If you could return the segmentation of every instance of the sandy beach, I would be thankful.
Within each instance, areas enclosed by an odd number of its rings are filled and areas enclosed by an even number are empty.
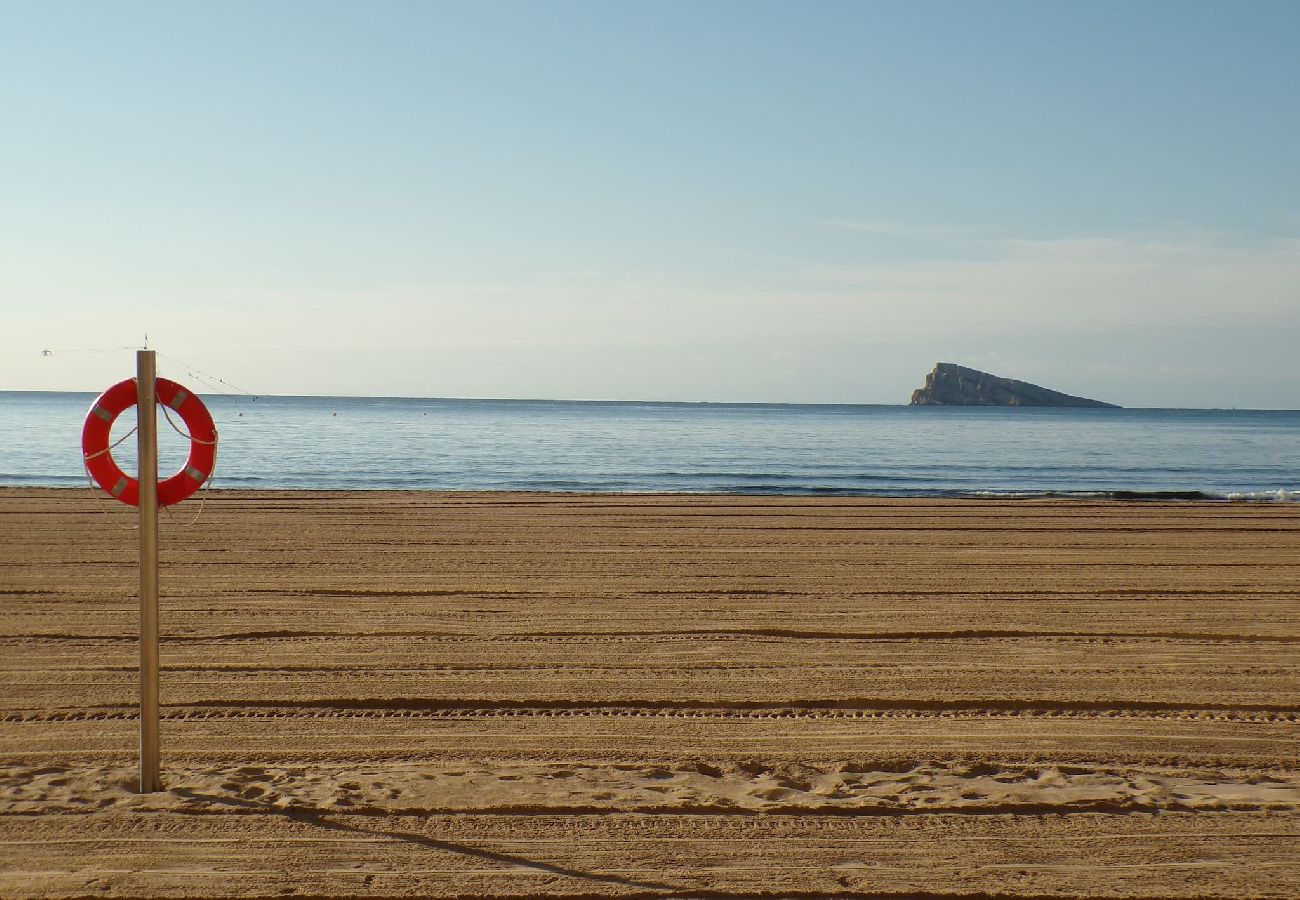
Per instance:
[[[137,615],[134,511],[79,490],[0,489],[0,897],[162,897],[623,896],[1300,897],[1300,504],[1066,502],[469,493],[212,492],[162,515],[162,794],[137,794]]]

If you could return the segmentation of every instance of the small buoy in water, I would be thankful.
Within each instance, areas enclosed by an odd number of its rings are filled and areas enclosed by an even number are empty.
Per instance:
[[[337,416],[337,412],[335,412],[331,414],[335,417]]]

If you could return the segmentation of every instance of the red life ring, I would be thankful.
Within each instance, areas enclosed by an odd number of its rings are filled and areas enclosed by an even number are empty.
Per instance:
[[[180,471],[157,484],[157,502],[160,507],[178,503],[189,497],[209,479],[215,466],[217,434],[212,417],[199,398],[175,382],[160,377],[155,380],[156,401],[178,412],[188,429],[191,445],[187,461]],[[83,426],[82,445],[85,467],[98,485],[116,499],[133,506],[139,503],[139,480],[124,473],[113,459],[109,445],[112,424],[121,413],[137,403],[136,379],[127,379],[112,386],[98,397],[88,413]]]

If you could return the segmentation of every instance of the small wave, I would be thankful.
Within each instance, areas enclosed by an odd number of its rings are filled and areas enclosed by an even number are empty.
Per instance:
[[[84,473],[77,475],[43,474],[22,474],[0,473],[0,486],[19,487],[45,487],[84,486],[87,482],[87,477]]]
[[[961,492],[958,496],[987,499],[1068,499],[1091,500],[1153,501],[1197,501],[1218,500],[1227,498],[1197,490],[1059,490],[1020,491],[1011,490],[983,490],[977,491]]]
[[[1149,491],[1135,490],[1115,490],[1104,493],[1109,499],[1122,500],[1183,500],[1187,501],[1216,499],[1210,494],[1197,490],[1153,490]]]
[[[1300,490],[1235,490],[1231,492],[1215,492],[1211,490],[966,490],[952,495],[962,497],[997,499],[1122,499],[1126,501],[1244,501],[1267,502],[1300,502]]]
[[[1300,502],[1300,490],[1275,489],[1277,490],[1244,491],[1217,493],[1212,496],[1216,499],[1221,499],[1237,501],[1262,501],[1285,502]]]

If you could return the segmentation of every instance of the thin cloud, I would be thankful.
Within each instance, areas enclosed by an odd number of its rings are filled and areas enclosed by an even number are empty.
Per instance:
[[[813,224],[824,227],[860,232],[882,236],[902,238],[918,241],[955,244],[974,243],[983,243],[993,239],[999,234],[999,230],[988,226],[968,226],[919,224],[885,220],[869,220],[834,218],[818,218],[812,220]]]
[[[1233,320],[1239,323],[1243,315],[1300,322],[1300,240],[1289,238],[1246,245],[1229,241],[1220,235],[1177,230],[1166,234],[1073,237],[1031,240],[1011,238],[998,241],[999,252],[987,260],[951,259],[939,262],[878,264],[862,266],[814,264],[804,270],[810,286],[875,307],[882,322],[916,319],[899,308],[900,304],[923,316],[931,330],[941,332],[1032,326],[1060,330],[1114,325],[1128,327],[1175,322]]]

